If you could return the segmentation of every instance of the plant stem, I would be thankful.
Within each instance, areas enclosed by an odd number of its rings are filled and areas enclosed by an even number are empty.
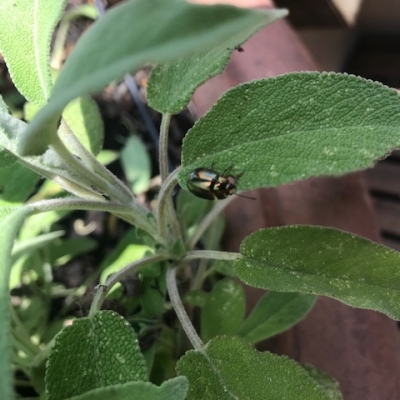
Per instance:
[[[36,345],[35,346],[32,342],[28,332],[26,331],[25,327],[21,322],[14,308],[15,307],[10,306],[10,313],[12,321],[15,327],[11,329],[12,334],[15,340],[17,340],[19,344],[23,347],[27,355],[31,357],[35,356],[38,353],[39,349]]]
[[[202,258],[209,259],[221,260],[234,261],[243,257],[240,253],[227,252],[212,250],[195,250],[187,253],[186,254],[182,261],[187,261],[189,260]]]
[[[55,337],[53,337],[45,346],[33,359],[30,366],[31,366],[31,368],[37,367],[48,357],[53,346],[55,341]]]
[[[156,212],[157,217],[158,229],[159,236],[166,238],[168,230],[168,223],[170,223],[172,227],[175,238],[180,238],[181,236],[179,224],[175,211],[172,204],[171,194],[173,189],[177,183],[176,176],[179,170],[179,168],[169,174],[161,188],[158,199],[158,204]]]
[[[160,130],[159,147],[159,164],[161,179],[163,183],[168,175],[168,138],[171,115],[167,113],[162,114],[162,118]]]
[[[54,42],[52,54],[51,59],[51,66],[53,69],[60,70],[62,66],[62,61],[64,54],[64,48],[66,41],[69,28],[73,20],[83,16],[87,18],[95,19],[97,15],[93,15],[97,12],[96,11],[93,6],[86,4],[83,5],[74,7],[74,8],[64,13],[63,17],[60,22],[56,37]]]
[[[56,199],[42,200],[28,204],[36,213],[57,210],[93,210],[109,212],[130,223],[139,227],[161,243],[165,241],[163,238],[158,237],[156,226],[152,219],[142,215],[136,212],[135,204],[129,205],[122,205],[110,202],[106,202],[94,201],[76,198],[62,198],[60,199]]]
[[[176,277],[176,268],[169,268],[167,272],[167,287],[169,296],[172,304],[174,308],[180,322],[188,338],[195,350],[205,354],[204,345],[197,333],[193,325],[188,316],[181,300],[177,286]]]
[[[117,186],[113,180],[112,185],[102,177],[89,168],[81,161],[76,158],[67,148],[58,135],[55,135],[50,146],[66,164],[67,168],[71,171],[71,175],[79,177],[79,183],[89,189],[90,189],[99,194],[106,195],[113,200],[117,200],[118,202],[124,204],[132,202],[132,193],[128,194],[126,190],[120,190],[119,186]],[[71,134],[70,137],[75,136]]]
[[[204,258],[199,261],[194,277],[191,281],[190,286],[191,290],[197,290],[201,289],[206,273],[209,263],[207,259]],[[213,245],[216,239],[218,223],[218,218],[214,218],[214,221],[211,223],[207,232],[207,236],[204,239],[205,249],[213,249]]]
[[[103,165],[84,147],[71,130],[66,122],[63,119],[59,131],[61,137],[81,159],[83,163],[88,165],[95,174],[97,174],[113,186],[117,186],[119,190],[121,198],[121,202],[127,203],[134,200],[134,195],[124,183],[113,174]]]
[[[193,249],[204,233],[214,221],[217,215],[223,211],[235,198],[233,195],[221,201],[218,201],[215,205],[210,211],[203,219],[190,239],[188,243],[188,248]]]
[[[98,285],[97,290],[90,308],[89,317],[93,315],[96,312],[100,310],[103,303],[107,295],[114,285],[119,282],[126,277],[135,273],[142,267],[147,264],[154,263],[169,259],[171,258],[171,255],[166,253],[159,253],[141,259],[130,264],[113,274],[107,279],[104,285]]]

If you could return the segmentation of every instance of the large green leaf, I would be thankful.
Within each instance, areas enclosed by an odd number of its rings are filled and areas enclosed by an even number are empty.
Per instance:
[[[310,310],[314,304],[315,300],[315,296],[306,294],[290,293],[268,292],[260,299],[240,328],[239,334],[248,340],[254,343],[264,340],[288,329],[302,319]]]
[[[0,322],[0,381],[0,399],[9,400],[13,399],[12,382],[13,383],[10,365],[12,344],[10,338],[9,326],[10,322],[9,311],[10,307],[9,290],[9,277],[11,265],[11,251],[13,243],[18,231],[22,224],[24,219],[31,211],[30,207],[27,206],[23,207],[0,207]]]
[[[248,285],[275,291],[312,293],[332,297],[354,307],[376,310],[386,314],[392,318],[400,320],[400,253],[381,245],[351,234],[330,228],[307,226],[293,226],[261,230],[250,235],[241,243],[241,252],[244,256],[236,262],[237,276]]]
[[[66,328],[57,336],[48,361],[46,376],[46,388],[48,400],[61,400],[82,394],[90,390],[106,386],[124,383],[132,381],[147,381],[147,368],[139,347],[138,340],[135,332],[127,322],[115,312],[109,311],[100,311],[89,317],[79,319],[74,321],[73,325]]]
[[[311,365],[307,364],[302,364],[302,367],[308,372],[309,376],[317,382],[323,387],[325,391],[328,396],[329,400],[344,400],[340,391],[340,385],[338,381],[334,378],[323,371],[316,368]]]
[[[123,3],[113,8],[100,19],[84,34],[67,60],[54,86],[49,103],[34,118],[20,145],[21,154],[40,154],[45,151],[55,131],[63,108],[74,98],[101,89],[113,80],[122,78],[126,73],[139,68],[145,64],[169,61],[212,46],[240,31],[249,27],[263,15],[263,11],[246,10],[224,5],[206,6],[187,3],[182,0],[137,0]]]
[[[94,100],[87,96],[83,96],[68,104],[63,113],[63,117],[72,131],[86,148],[93,154],[97,155],[103,147],[104,135],[104,127],[99,108]]]
[[[4,57],[14,83],[22,95],[29,100],[39,105],[44,105],[49,97],[52,85],[49,60],[50,56],[50,43],[53,31],[62,13],[66,0],[1,0],[0,5],[0,52]]]
[[[314,400],[330,400],[322,387],[314,381],[302,367],[286,357],[281,357],[268,352],[259,353],[247,342],[237,337],[220,337],[211,340],[207,346],[204,355],[196,351],[189,351],[177,362],[177,371],[179,375],[185,375],[189,380],[190,387],[187,400],[225,400],[237,399],[258,400],[262,399],[275,400],[297,400],[301,399]]]
[[[201,314],[201,327],[202,339],[206,342],[214,337],[218,335],[236,335],[243,320],[245,311],[245,302],[244,293],[241,285],[229,278],[220,281],[216,283],[212,290],[208,295]]]
[[[19,163],[16,163],[11,166],[2,169],[0,175],[0,204],[3,205],[21,204],[31,195],[40,178],[40,176]]]
[[[222,40],[210,47],[173,62],[158,65],[153,69],[148,81],[147,94],[149,105],[160,112],[173,114],[179,112],[189,103],[194,92],[200,85],[214,76],[221,73],[228,62],[233,51],[261,28],[287,15],[287,10],[268,10],[264,14],[254,15],[254,22],[243,29],[237,31],[229,37]]]
[[[196,167],[212,167],[221,174],[226,168],[231,175],[243,173],[238,185],[239,189],[252,189],[260,187],[276,186],[313,176],[328,175],[339,175],[372,166],[374,161],[388,153],[393,148],[400,145],[400,95],[379,83],[344,74],[311,72],[313,73],[293,73],[266,80],[255,81],[237,86],[225,93],[208,114],[198,121],[188,133],[184,141],[182,160],[183,167],[178,176],[180,185],[185,188],[188,173]]]
[[[145,192],[149,186],[151,175],[151,160],[147,148],[141,139],[137,136],[131,135],[124,145],[120,155],[120,159],[126,178],[131,186],[133,194],[139,194]]]
[[[79,396],[75,396],[69,399],[72,400],[95,400],[102,399],[125,400],[185,400],[188,389],[188,383],[186,377],[176,377],[164,382],[161,386],[157,386],[149,382],[135,381],[137,382],[129,382],[125,384],[111,386],[93,390]]]

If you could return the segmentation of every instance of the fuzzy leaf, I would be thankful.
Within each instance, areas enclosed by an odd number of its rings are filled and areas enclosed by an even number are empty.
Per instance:
[[[239,334],[251,342],[255,343],[285,331],[298,322],[308,313],[314,304],[315,300],[315,296],[306,294],[290,293],[268,292],[260,299],[240,328]]]
[[[2,169],[0,175],[0,205],[14,205],[23,203],[32,193],[40,178],[40,176],[19,163],[16,163],[11,166]]]
[[[64,107],[75,98],[101,89],[113,80],[120,79],[127,73],[135,70],[146,64],[165,62],[211,47],[253,24],[255,16],[264,15],[264,11],[247,10],[225,5],[206,6],[188,3],[182,0],[137,0],[122,3],[109,11],[90,28],[81,38],[65,63],[59,75],[48,103],[35,117],[19,146],[21,155],[40,154],[44,152],[56,130],[59,118]]]
[[[0,398],[6,400],[13,399],[13,394],[12,386],[13,380],[11,370],[11,356],[12,344],[10,332],[10,313],[9,280],[11,265],[11,251],[15,237],[25,218],[32,210],[26,205],[25,207],[0,207],[0,318],[1,322],[0,327]]]
[[[49,97],[52,85],[49,60],[50,56],[50,43],[52,34],[65,6],[66,0],[1,0],[0,5],[0,52],[4,57],[12,79],[19,92],[27,99],[38,105],[44,105]]]
[[[157,65],[152,71],[148,81],[147,92],[148,101],[150,106],[160,112],[165,113],[175,114],[181,111],[189,103],[194,92],[199,86],[208,80],[222,72],[227,64],[233,51],[247,40],[260,29],[287,15],[287,10],[266,10],[264,14],[254,14],[254,22],[243,29],[237,31],[232,35],[208,48],[176,61]]]
[[[384,246],[354,235],[334,229],[310,226],[293,226],[260,230],[245,238],[241,245],[242,258],[236,262],[237,277],[250,286],[277,291],[310,293],[332,297],[351,306],[379,311],[395,319],[400,320],[400,253]]]
[[[80,141],[92,154],[97,155],[103,147],[104,135],[104,128],[103,123],[98,106],[94,100],[87,96],[79,98],[68,104],[63,113],[63,117],[70,128]]]
[[[96,400],[101,399],[124,400],[185,400],[188,389],[188,380],[184,377],[177,377],[164,382],[163,382],[161,386],[157,386],[149,382],[143,382],[139,381],[135,382],[131,382],[121,385],[117,385],[95,389],[79,396],[72,397],[68,400]]]
[[[141,139],[136,136],[130,136],[126,142],[120,156],[121,163],[126,177],[131,187],[134,194],[139,194],[145,192],[148,188],[151,176],[151,160],[147,148]]]
[[[342,393],[341,395],[339,382],[337,381],[331,376],[323,371],[316,368],[311,365],[307,364],[302,364],[303,368],[308,372],[309,376],[315,380],[318,384],[322,386],[326,392],[330,400],[343,400]]]
[[[211,167],[220,173],[225,170],[232,175],[243,173],[237,188],[242,189],[277,186],[313,176],[330,175],[340,175],[372,166],[377,159],[384,156],[393,148],[400,145],[400,94],[381,84],[347,74],[307,72],[283,75],[275,78],[242,84],[226,92],[209,112],[195,124],[184,139],[182,158],[183,167],[178,176],[179,184],[185,189],[188,173],[197,167]]]
[[[231,279],[223,279],[216,283],[212,290],[208,295],[204,307],[202,308],[201,321],[201,331],[203,340],[206,342],[218,335],[236,335],[243,320],[245,311],[245,300],[243,290],[241,285]]]
[[[189,380],[190,387],[187,400],[215,400],[246,399],[250,400],[273,399],[297,400],[301,399],[314,400],[330,400],[323,388],[316,383],[301,366],[288,358],[275,355],[268,352],[259,353],[247,342],[237,337],[220,337],[211,340],[207,345],[205,350],[207,358],[202,354],[196,351],[189,351],[177,362],[177,371],[179,375],[185,375]]]
[[[136,334],[127,321],[113,311],[101,311],[96,313],[91,317],[76,319],[72,325],[67,327],[56,336],[55,342],[49,357],[46,374],[46,383],[47,399],[52,400],[61,400],[82,394],[90,390],[107,386],[134,381],[147,381],[147,368],[139,347]]]

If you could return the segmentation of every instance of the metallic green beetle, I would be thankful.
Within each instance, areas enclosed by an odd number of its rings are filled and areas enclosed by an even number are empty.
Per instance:
[[[200,167],[190,172],[187,178],[187,186],[190,192],[201,198],[210,200],[219,199],[224,199],[233,194],[236,190],[236,180],[243,174],[240,174],[234,177],[230,175],[224,176],[224,174],[220,175],[214,170]]]

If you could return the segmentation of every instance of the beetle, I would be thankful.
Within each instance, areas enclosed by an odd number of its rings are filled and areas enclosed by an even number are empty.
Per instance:
[[[236,194],[236,181],[244,174],[242,173],[235,176],[229,175],[225,175],[226,169],[221,175],[212,169],[200,167],[195,169],[188,174],[187,181],[187,186],[190,192],[198,197],[209,200],[220,199],[224,199],[231,195]]]

